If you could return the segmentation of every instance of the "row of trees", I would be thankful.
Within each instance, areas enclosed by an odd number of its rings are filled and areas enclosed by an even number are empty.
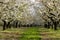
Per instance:
[[[24,25],[28,25],[29,24],[30,25],[35,24],[33,25],[37,24],[35,25],[42,25],[46,27],[44,28],[50,28],[51,27],[55,30],[57,30],[57,26],[59,25],[60,21],[60,6],[59,2],[60,4],[59,0],[32,0],[34,1],[30,0],[0,0],[0,20],[4,23],[3,28],[4,31],[6,27],[7,29],[8,27],[11,28],[9,25],[13,22],[15,21],[16,23],[15,22],[17,28],[18,23],[19,24]]]
[[[49,27],[51,27],[55,30],[57,30],[57,28],[60,22],[60,10],[59,12],[60,8],[60,6],[59,2],[60,4],[59,0],[41,0],[42,4],[44,5],[46,9],[44,13],[42,14],[44,14],[42,18],[45,20],[45,27],[51,28]]]
[[[38,7],[36,7],[36,5],[39,6],[39,5],[37,5],[37,4],[31,1],[28,1],[28,0],[1,0],[0,3],[1,6],[0,6],[0,19],[3,22],[4,25],[3,25],[3,30],[5,30],[6,28],[10,28],[10,26],[9,26],[11,24],[11,22],[15,21],[16,22],[16,26],[18,24],[18,22],[21,22],[22,25],[32,24],[34,23],[37,24],[38,21],[40,19],[38,18],[37,11],[38,10]],[[17,22],[17,21],[19,21]],[[38,18],[38,19],[37,18]]]

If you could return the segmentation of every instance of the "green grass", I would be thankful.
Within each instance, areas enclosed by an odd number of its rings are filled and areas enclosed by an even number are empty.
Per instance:
[[[1,38],[15,38],[19,40],[40,40],[40,36],[38,30],[39,32],[39,28],[37,27],[23,27],[19,28],[15,28],[7,29],[4,31],[0,31],[1,36],[0,37]],[[2,33],[4,34],[1,34]],[[4,35],[4,36],[3,37],[3,35]]]
[[[0,39],[8,39],[13,40],[11,39],[24,40],[40,40],[46,38],[60,38],[60,29],[59,29],[55,31],[53,29],[49,29],[37,27],[22,27],[20,28],[15,28],[7,29],[4,31],[3,32],[1,28],[0,31]]]

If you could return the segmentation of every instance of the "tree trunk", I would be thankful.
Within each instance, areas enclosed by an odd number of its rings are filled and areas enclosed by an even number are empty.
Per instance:
[[[15,26],[16,26],[17,29],[18,23],[17,21]]]
[[[54,24],[52,24],[51,26],[52,30],[54,28]]]
[[[54,22],[54,30],[57,30],[57,22]]]
[[[3,30],[5,30],[6,25],[6,21],[2,20],[4,22],[3,26]]]
[[[19,27],[20,29],[20,25],[19,23]]]
[[[44,24],[44,27],[47,28],[47,24]]]
[[[47,27],[49,30],[50,26],[50,22],[48,22],[48,25]]]
[[[15,28],[16,22],[14,20],[13,24],[13,28]]]
[[[10,22],[8,22],[7,27],[7,28],[11,28]]]

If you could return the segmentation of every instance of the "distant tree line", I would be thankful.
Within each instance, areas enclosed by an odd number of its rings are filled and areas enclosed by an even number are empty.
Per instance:
[[[33,3],[32,3],[28,1],[27,2],[23,0],[19,2],[21,4],[18,4],[18,2],[15,2],[18,0],[10,0],[7,2],[5,2],[2,0],[4,2],[0,2],[0,20],[4,23],[3,26],[3,30],[7,29],[8,28],[15,27],[13,28],[24,27],[28,27],[41,26],[37,24],[38,21],[38,23],[43,22],[43,25],[44,27],[49,29],[50,28],[55,29],[53,30],[57,30],[59,25],[60,25],[60,0],[40,0]],[[40,6],[40,4],[41,4],[41,5]],[[40,20],[41,19],[43,20]],[[36,25],[35,23],[36,22]]]
[[[21,24],[21,22],[17,21],[12,21],[12,24],[11,22],[7,22],[3,20],[2,21],[4,22],[3,26],[3,30],[10,28],[15,28],[26,27],[34,27],[40,26],[42,25],[33,24],[35,23],[29,24]]]

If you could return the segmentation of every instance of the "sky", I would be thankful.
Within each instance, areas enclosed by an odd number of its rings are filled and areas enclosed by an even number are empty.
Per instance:
[[[31,2],[35,2],[35,0],[30,0]]]

